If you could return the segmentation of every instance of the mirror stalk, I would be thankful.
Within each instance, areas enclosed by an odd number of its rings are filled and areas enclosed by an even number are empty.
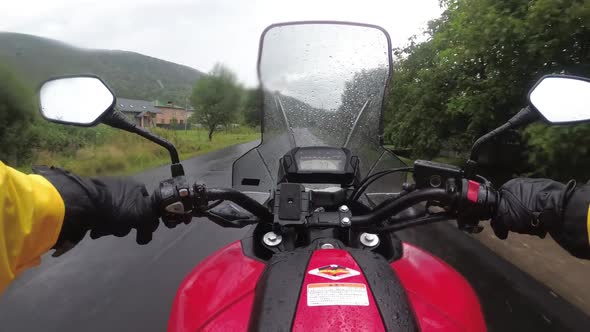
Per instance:
[[[134,133],[151,141],[165,148],[169,151],[172,163],[171,168],[172,176],[175,177],[184,175],[184,170],[182,165],[180,162],[178,153],[174,145],[170,142],[138,126],[130,121],[125,115],[118,111],[114,111],[103,118],[102,122],[112,127]]]
[[[473,178],[475,175],[479,153],[483,145],[497,136],[511,129],[535,122],[539,118],[538,113],[527,106],[521,110],[504,124],[479,138],[475,142],[472,147],[470,157],[465,166],[465,174],[467,178]]]

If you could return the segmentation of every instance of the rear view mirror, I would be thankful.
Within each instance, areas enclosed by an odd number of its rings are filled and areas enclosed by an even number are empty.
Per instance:
[[[544,77],[534,86],[529,94],[529,103],[550,123],[557,124],[561,124],[586,121],[590,120],[590,80],[580,77],[561,75],[550,75]]]
[[[43,83],[40,88],[39,97],[40,112],[44,118],[50,121],[60,123],[81,126],[93,126],[100,122],[101,118],[113,109],[116,99],[113,93],[100,78],[92,76],[71,76],[51,79]]]

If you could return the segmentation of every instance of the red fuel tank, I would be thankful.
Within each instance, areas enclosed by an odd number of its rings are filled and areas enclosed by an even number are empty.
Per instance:
[[[246,330],[249,320],[254,298],[254,293],[257,282],[265,266],[263,263],[245,256],[239,240],[218,251],[199,264],[186,278],[181,284],[174,301],[168,326],[168,331],[233,331]]]
[[[168,327],[168,331],[243,331],[247,330],[253,306],[257,282],[265,267],[263,262],[244,256],[239,240],[220,250],[197,266],[182,283],[175,298]],[[329,329],[384,331],[379,309],[364,275],[353,258],[346,250],[327,249],[313,251],[302,285],[292,285],[301,288],[298,306],[293,325],[294,331],[325,331]],[[486,331],[485,324],[478,299],[471,287],[461,275],[439,259],[420,249],[404,243],[404,253],[402,258],[391,264],[404,287],[417,323],[422,331]],[[334,299],[330,294],[338,294]]]
[[[479,300],[470,285],[463,276],[443,261],[420,248],[404,243],[403,248],[403,257],[391,264],[402,283],[404,287],[412,306],[421,331],[487,331]]]
[[[323,250],[316,250],[312,255],[306,273],[300,295],[297,311],[293,325],[293,331],[385,331],[379,311],[364,275],[353,258],[346,250],[334,249],[327,249]]]

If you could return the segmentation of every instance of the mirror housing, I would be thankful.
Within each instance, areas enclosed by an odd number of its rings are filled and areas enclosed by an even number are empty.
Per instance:
[[[171,167],[172,177],[184,176],[184,170],[179,158],[178,151],[172,143],[154,134],[130,121],[123,113],[115,110],[116,98],[111,89],[98,77],[94,75],[74,75],[52,78],[42,83],[39,89],[39,110],[42,116],[48,121],[62,124],[89,127],[101,123],[139,135],[167,149],[169,152],[172,163]],[[81,107],[78,105],[86,105]]]
[[[113,111],[116,101],[116,97],[110,88],[99,77],[92,75],[78,75],[76,76],[67,76],[52,78],[42,83],[39,89],[39,110],[41,114],[46,120],[57,123],[86,127],[94,126],[101,122],[104,117]]]
[[[528,96],[529,105],[533,107],[544,119],[547,122],[551,124],[569,124],[582,122],[590,120],[590,80],[586,78],[566,75],[546,75],[539,80],[531,90]]]

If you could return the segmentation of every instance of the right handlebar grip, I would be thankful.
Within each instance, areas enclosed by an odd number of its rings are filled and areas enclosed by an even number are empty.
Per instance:
[[[494,216],[497,210],[498,198],[498,193],[491,185],[477,182],[472,180],[463,179],[462,188],[462,210],[468,209],[481,220],[490,219]]]

